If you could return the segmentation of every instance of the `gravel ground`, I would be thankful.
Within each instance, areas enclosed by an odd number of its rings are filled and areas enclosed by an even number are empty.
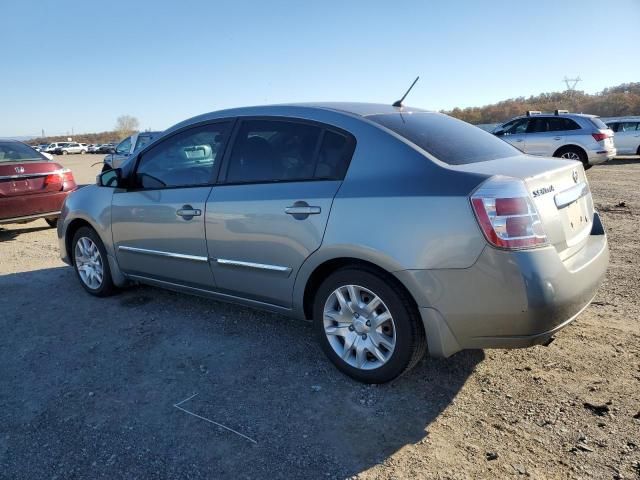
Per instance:
[[[622,159],[589,170],[588,177],[610,238],[611,262],[608,276],[593,304],[549,346],[518,350],[465,351],[445,360],[426,359],[407,376],[384,386],[365,386],[349,380],[330,365],[313,339],[310,324],[258,311],[146,287],[133,288],[109,299],[96,299],[83,292],[71,269],[59,262],[55,233],[41,220],[30,224],[3,226],[0,231],[0,475],[4,478],[333,478],[508,478],[640,478],[640,239],[640,160]],[[103,156],[73,156],[61,161],[73,169],[80,183],[91,183],[100,168],[88,166]]]

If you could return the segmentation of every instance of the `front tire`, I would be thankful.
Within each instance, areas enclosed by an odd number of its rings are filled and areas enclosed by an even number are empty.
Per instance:
[[[352,267],[346,267],[333,273],[325,279],[316,293],[313,310],[314,324],[323,351],[339,370],[358,381],[366,383],[383,383],[393,380],[409,370],[421,360],[426,350],[426,340],[418,311],[409,295],[391,278],[382,277],[375,269]]]
[[[85,154],[88,152],[85,150],[81,150],[80,154]]]
[[[103,244],[99,236],[92,228],[86,227],[81,227],[74,235],[71,246],[72,259],[72,263],[82,286],[89,293],[96,296],[101,297],[109,296],[115,293],[115,287],[113,283],[107,258],[107,254]]]

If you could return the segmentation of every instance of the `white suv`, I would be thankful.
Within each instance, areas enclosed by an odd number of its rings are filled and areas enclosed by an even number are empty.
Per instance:
[[[526,115],[517,117],[496,128],[493,133],[525,153],[535,155],[560,157],[581,161],[586,169],[596,164],[605,162],[613,158],[617,154],[613,139],[613,131],[596,116],[592,115],[570,113],[565,110],[556,110],[555,113],[547,114],[537,111],[529,111]]]

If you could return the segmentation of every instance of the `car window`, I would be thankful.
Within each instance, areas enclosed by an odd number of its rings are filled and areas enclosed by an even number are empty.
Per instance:
[[[618,130],[618,123],[610,123],[606,125],[611,129],[615,132],[619,131]]]
[[[609,128],[600,118],[596,117],[589,118],[589,120],[599,129],[605,129],[605,130]]]
[[[636,131],[637,127],[637,123],[635,122],[621,122],[619,125],[619,130],[617,131],[624,132]]]
[[[505,134],[508,135],[518,134],[525,133],[527,130],[530,120],[528,119],[520,119],[510,126],[508,130],[505,130]]]
[[[317,150],[322,131],[320,127],[303,123],[275,120],[248,120],[243,121],[238,131],[230,157],[226,181],[231,183],[287,181],[313,179],[316,170]]]
[[[121,142],[120,143],[116,148],[116,154],[121,155],[129,154],[130,153],[131,145],[131,137],[127,137],[126,139]]]
[[[415,113],[408,115],[395,113],[369,116],[366,118],[386,127],[400,135],[441,161],[453,165],[458,165],[486,161],[501,158],[505,158],[521,154],[519,150],[492,134],[460,120],[438,113]]]
[[[345,175],[355,147],[355,140],[353,137],[341,134],[330,130],[326,130],[323,135],[314,174],[314,178],[321,179],[343,179]]]
[[[168,138],[152,147],[141,156],[136,173],[136,181],[138,186],[154,189],[168,187],[191,186],[208,184],[212,182],[214,169],[221,157],[229,122],[206,125],[189,129]]]
[[[153,137],[149,135],[139,135],[135,146],[134,151],[138,151],[142,149],[152,141]]]

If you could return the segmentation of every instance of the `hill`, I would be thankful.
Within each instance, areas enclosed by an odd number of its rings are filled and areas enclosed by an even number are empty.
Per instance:
[[[607,117],[634,115],[640,115],[640,82],[634,82],[608,88],[595,94],[588,94],[582,91],[572,91],[544,93],[535,96],[512,98],[493,104],[480,107],[455,108],[449,111],[442,112],[473,124],[479,124],[503,122],[515,116],[524,114],[528,110],[553,111],[557,109],[564,109],[574,112],[587,113]]]

